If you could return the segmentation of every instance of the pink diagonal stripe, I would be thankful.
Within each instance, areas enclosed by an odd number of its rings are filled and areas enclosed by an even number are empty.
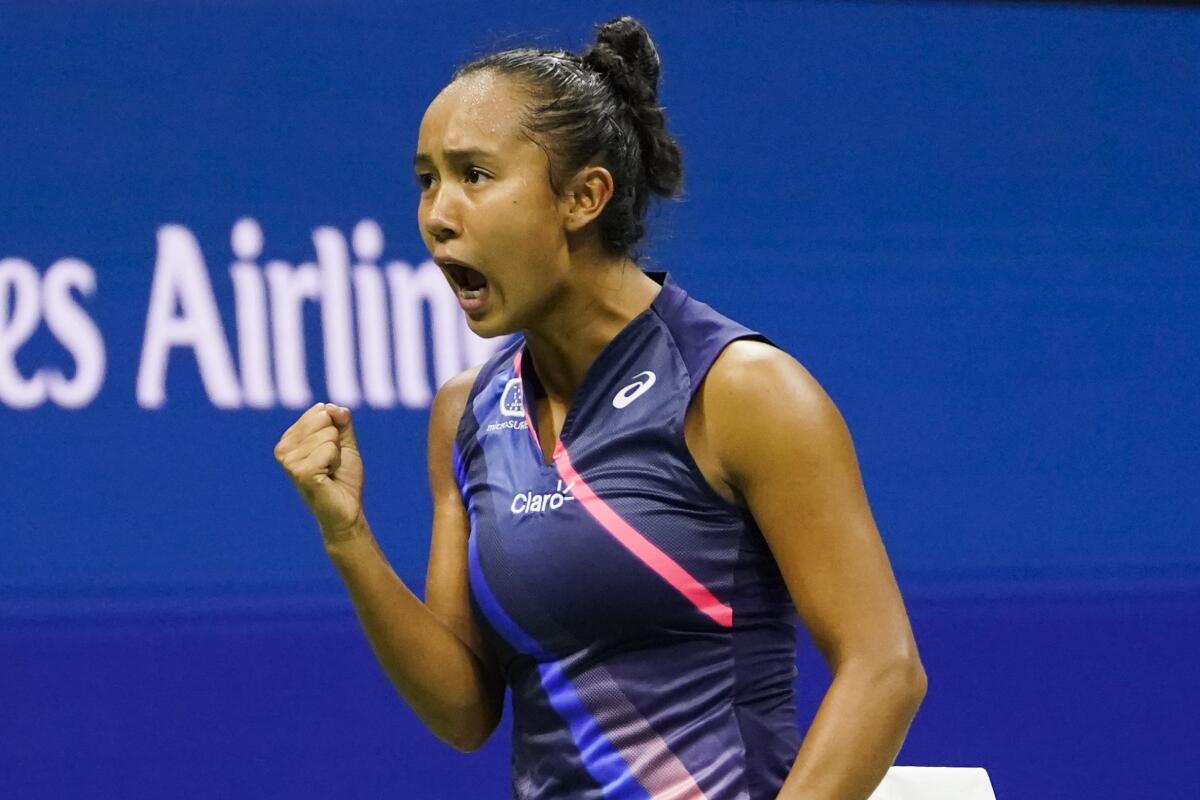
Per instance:
[[[524,396],[524,386],[522,381],[521,387],[522,389],[522,407],[524,414],[524,418],[527,424],[528,429],[538,452],[541,453],[541,448],[540,441],[530,415],[529,411],[529,407]],[[522,351],[518,350],[513,360],[515,376],[520,382],[522,378],[521,366],[522,364]]]
[[[699,610],[723,627],[732,627],[733,611],[728,605],[722,603],[711,592],[666,554],[627,523],[603,500],[586,483],[572,465],[566,449],[560,439],[553,454],[557,470],[571,492],[598,523],[633,554],[682,594]]]

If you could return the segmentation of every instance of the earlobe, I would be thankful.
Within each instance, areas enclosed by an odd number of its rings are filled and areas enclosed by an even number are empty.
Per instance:
[[[603,211],[612,196],[614,187],[612,175],[605,167],[590,165],[581,169],[575,176],[568,188],[565,225],[568,231],[577,232],[596,219]]]

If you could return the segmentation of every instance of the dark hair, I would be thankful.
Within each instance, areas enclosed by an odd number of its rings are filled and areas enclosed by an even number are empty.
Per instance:
[[[658,84],[662,65],[656,48],[643,24],[627,15],[597,26],[597,40],[580,55],[562,50],[520,48],[489,54],[465,64],[454,73],[454,79],[485,70],[517,79],[531,94],[533,103],[522,123],[528,135],[545,150],[550,161],[550,184],[558,193],[564,179],[588,163],[597,163],[612,172],[615,192],[597,221],[603,245],[611,252],[626,254],[644,234],[644,217],[650,195],[677,197],[683,184],[680,146],[666,130],[664,109],[658,105]]]

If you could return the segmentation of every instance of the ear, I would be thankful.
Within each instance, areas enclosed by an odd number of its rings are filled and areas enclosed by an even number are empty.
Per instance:
[[[606,168],[596,165],[587,165],[580,169],[571,179],[562,195],[562,210],[565,228],[572,233],[580,231],[600,215],[613,195],[614,189],[613,177]]]

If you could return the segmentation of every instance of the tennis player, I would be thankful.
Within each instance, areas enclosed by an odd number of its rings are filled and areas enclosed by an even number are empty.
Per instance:
[[[632,256],[649,198],[680,192],[681,156],[658,103],[659,55],[643,25],[628,17],[605,23],[585,53],[524,49],[495,53],[463,66],[427,108],[415,154],[421,232],[475,332],[486,338],[518,332],[491,360],[443,385],[432,408],[427,450],[435,515],[425,601],[404,587],[377,545],[362,509],[363,468],[348,409],[324,403],[310,408],[282,437],[275,452],[319,523],[325,549],[345,582],[372,649],[394,685],[434,734],[464,752],[478,748],[497,726],[508,689],[513,699],[512,795],[523,800],[675,799],[742,800],[860,800],[867,798],[893,762],[927,685],[898,588],[869,509],[849,434],[834,404],[806,369],[766,339],[692,298],[669,276],[643,272]],[[797,614],[832,669],[832,682],[801,742],[792,699]]]

